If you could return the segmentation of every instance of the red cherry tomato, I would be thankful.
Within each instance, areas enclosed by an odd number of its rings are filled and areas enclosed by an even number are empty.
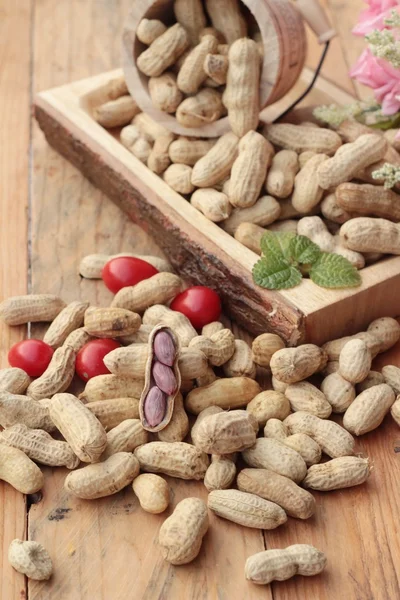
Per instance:
[[[117,348],[121,347],[121,344],[112,339],[98,339],[90,341],[83,346],[77,355],[75,368],[77,374],[83,381],[87,381],[93,377],[104,374],[109,374],[110,372],[104,363],[103,359],[108,353]]]
[[[217,293],[208,287],[202,286],[194,286],[177,295],[170,305],[170,309],[183,313],[190,321],[195,329],[200,329],[207,324],[219,319],[221,312],[221,306],[220,299]]]
[[[141,259],[132,257],[116,257],[107,262],[103,268],[102,273],[102,278],[108,289],[115,293],[121,289],[128,286],[132,286],[143,280],[151,277],[159,272],[157,269],[147,262]]]
[[[13,345],[9,351],[8,357],[9,363],[12,367],[18,367],[24,370],[30,377],[38,377],[42,375],[47,368],[51,360],[54,351],[53,348],[41,340],[33,339],[27,339]]]

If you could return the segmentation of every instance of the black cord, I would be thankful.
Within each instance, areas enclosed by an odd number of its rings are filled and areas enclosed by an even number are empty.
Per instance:
[[[284,117],[296,107],[311,91],[314,86],[323,65],[330,45],[330,41],[326,41],[325,45],[318,64],[311,82],[304,92],[300,96],[300,97],[293,102],[285,111],[276,118],[275,118],[273,122],[276,122],[280,120]]]

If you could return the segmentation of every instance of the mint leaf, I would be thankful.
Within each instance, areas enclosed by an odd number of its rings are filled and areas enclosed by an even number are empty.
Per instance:
[[[274,254],[269,254],[269,255],[260,259],[253,267],[253,278],[256,284],[267,289],[285,289],[293,287],[299,284],[302,278],[301,274],[296,267],[292,266],[283,256],[278,256]]]
[[[301,264],[314,264],[318,260],[322,253],[318,245],[311,241],[308,237],[301,235],[295,235],[290,242],[290,253],[292,258]]]
[[[262,253],[267,256],[271,254],[283,258],[290,259],[291,255],[290,250],[290,243],[293,238],[296,237],[294,232],[273,232],[267,231],[261,239],[260,245]]]
[[[361,276],[355,267],[344,257],[337,254],[323,253],[310,270],[310,277],[313,282],[322,287],[329,288],[336,288],[355,287],[361,285]]]

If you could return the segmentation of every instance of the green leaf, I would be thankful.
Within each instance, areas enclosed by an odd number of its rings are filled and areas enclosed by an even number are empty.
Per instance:
[[[338,288],[355,287],[361,285],[361,276],[355,267],[345,258],[339,254],[322,253],[319,259],[312,267],[310,271],[310,277],[313,282],[322,287],[329,288]]]
[[[271,254],[279,257],[288,259],[291,257],[290,250],[290,242],[295,236],[295,232],[273,232],[267,231],[263,236],[260,243],[261,249],[263,254],[267,256],[271,255]]]
[[[293,287],[299,284],[302,278],[301,274],[297,268],[289,264],[289,262],[282,257],[270,253],[265,257],[261,258],[253,267],[253,277],[256,284],[267,289],[285,289]]]
[[[313,242],[307,237],[302,235],[296,235],[290,242],[290,253],[292,258],[301,264],[314,264],[318,260],[322,253],[319,246]]]

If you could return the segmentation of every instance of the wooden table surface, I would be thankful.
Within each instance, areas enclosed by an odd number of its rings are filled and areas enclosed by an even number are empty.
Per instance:
[[[400,429],[388,418],[380,429],[358,440],[359,451],[371,457],[375,470],[368,484],[352,490],[316,494],[317,515],[304,523],[290,518],[285,526],[264,534],[214,518],[200,557],[190,565],[174,569],[161,560],[156,544],[157,531],[164,517],[143,513],[130,489],[108,499],[84,502],[71,498],[63,490],[64,471],[47,469],[43,497],[27,507],[26,498],[0,482],[0,598],[42,600],[239,600],[274,599],[285,600],[392,600],[400,598],[400,509],[398,476],[400,463]],[[158,252],[156,244],[86,180],[78,171],[48,147],[30,113],[33,93],[119,66],[121,27],[132,0],[2,0],[0,10],[0,130],[1,134],[0,183],[0,298],[28,292],[58,293],[65,301],[81,298],[100,305],[109,303],[110,295],[100,283],[80,279],[77,269],[80,257],[93,252],[115,253],[122,251]],[[315,578],[297,578],[261,588],[245,582],[243,572],[245,558],[254,552],[301,542],[314,544],[328,554],[327,572]],[[362,41],[349,35],[363,1],[326,0],[340,38],[334,41],[324,72],[349,92],[366,93],[347,78],[347,71],[364,46]],[[55,573],[50,583],[27,582],[8,565],[7,552],[10,541],[17,537],[39,540],[48,548],[54,561]],[[27,334],[23,327],[10,329],[0,324],[1,366],[7,366],[7,349]],[[173,480],[173,505],[187,495],[207,496],[201,483]],[[400,364],[400,347],[379,360]],[[309,65],[315,65],[320,51],[311,39]]]

